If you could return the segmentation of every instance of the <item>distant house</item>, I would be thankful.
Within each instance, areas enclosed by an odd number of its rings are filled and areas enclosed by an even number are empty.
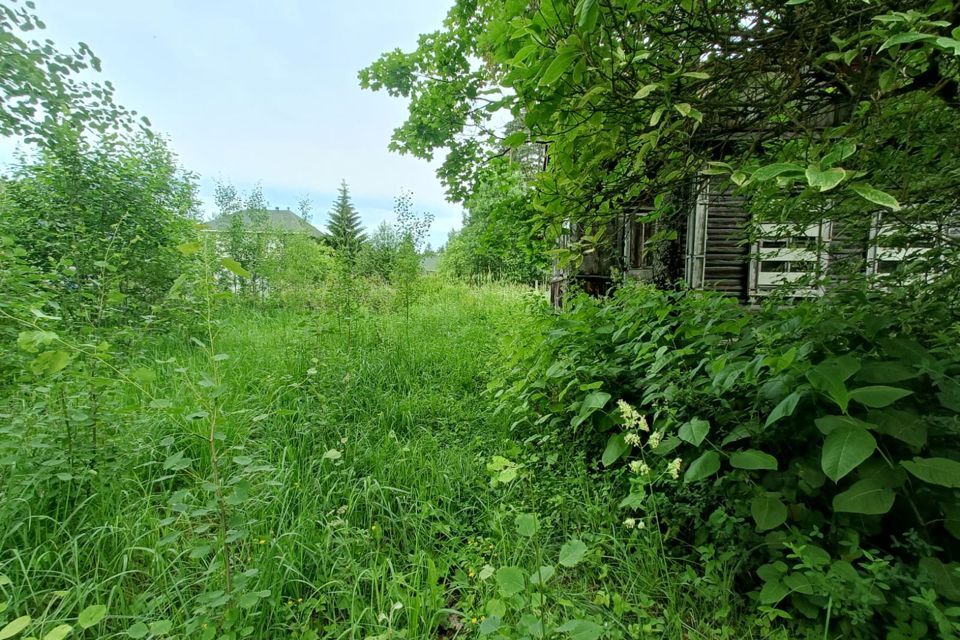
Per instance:
[[[439,270],[439,256],[435,255],[426,255],[421,258],[421,264],[424,272],[430,274],[437,273]]]
[[[289,234],[301,233],[309,235],[319,240],[324,238],[324,234],[314,226],[304,220],[292,211],[285,209],[276,208],[264,210],[266,219],[263,226],[266,230],[274,233]],[[243,226],[252,232],[256,232],[255,226],[259,211],[244,210],[236,213],[219,216],[206,224],[207,230],[214,233],[224,233],[228,231],[231,223],[235,216],[242,216]]]

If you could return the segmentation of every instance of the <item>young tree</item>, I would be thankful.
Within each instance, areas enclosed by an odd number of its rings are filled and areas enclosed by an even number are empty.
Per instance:
[[[362,228],[359,214],[350,199],[348,186],[345,180],[341,184],[338,197],[330,213],[327,225],[330,245],[338,251],[344,251],[351,255],[355,253],[366,238]]]
[[[412,196],[411,192],[402,192],[395,200],[394,210],[397,218],[396,227],[399,244],[394,261],[394,271],[392,279],[396,286],[404,309],[407,324],[409,324],[411,306],[418,292],[419,279],[422,269],[421,251],[425,239],[433,220],[433,215],[427,212],[419,216],[413,211]]]

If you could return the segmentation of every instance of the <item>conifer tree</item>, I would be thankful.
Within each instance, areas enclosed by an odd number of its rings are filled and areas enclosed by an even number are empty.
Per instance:
[[[365,239],[365,234],[362,228],[359,214],[351,201],[347,184],[345,180],[341,184],[338,197],[330,213],[327,225],[329,242],[333,248],[339,251],[343,250],[353,254]]]

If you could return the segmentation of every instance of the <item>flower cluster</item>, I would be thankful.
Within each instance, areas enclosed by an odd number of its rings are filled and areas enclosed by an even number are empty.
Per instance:
[[[624,436],[625,443],[631,446],[640,446],[642,442],[640,437],[637,433],[630,431],[632,432],[627,432]]]
[[[670,462],[667,468],[667,472],[671,478],[675,480],[679,478],[680,470],[682,463],[682,458],[676,458]]]
[[[640,460],[635,460],[629,463],[630,472],[643,476],[649,475],[651,470],[647,463]]]
[[[622,399],[617,402],[621,415],[624,420],[624,429],[632,429],[636,428],[640,431],[649,432],[649,426],[646,420],[645,416],[640,415],[637,410]]]
[[[661,442],[664,435],[662,431],[654,431],[650,436],[648,440],[648,444],[651,449],[656,449]]]

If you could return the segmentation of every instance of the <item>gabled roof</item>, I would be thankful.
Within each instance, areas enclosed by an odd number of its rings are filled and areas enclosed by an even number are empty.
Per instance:
[[[267,220],[266,225],[273,230],[283,233],[304,233],[320,239],[325,235],[310,223],[306,222],[293,212],[286,209],[268,209],[264,211]],[[243,210],[233,214],[222,215],[206,223],[208,229],[215,232],[224,232],[228,230],[231,220],[236,216],[242,216],[244,226],[253,226],[251,210]]]

